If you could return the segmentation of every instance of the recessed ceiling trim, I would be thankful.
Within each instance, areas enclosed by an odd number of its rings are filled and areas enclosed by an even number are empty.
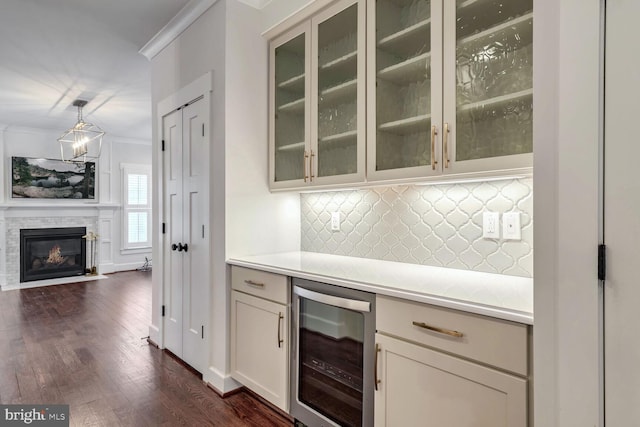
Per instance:
[[[150,60],[158,54],[207,10],[219,0],[190,0],[165,26],[142,47],[138,52]]]
[[[270,3],[272,0],[237,0],[240,2],[259,10],[263,9],[266,5]]]

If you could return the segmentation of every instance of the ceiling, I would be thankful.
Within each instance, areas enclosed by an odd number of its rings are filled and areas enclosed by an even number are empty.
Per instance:
[[[150,62],[137,51],[157,33],[187,4],[189,0],[3,0],[0,16],[0,128],[24,127],[54,130],[61,133],[76,122],[77,109],[71,105],[76,98],[89,101],[84,110],[85,120],[103,128],[109,136],[151,140],[151,101]]]

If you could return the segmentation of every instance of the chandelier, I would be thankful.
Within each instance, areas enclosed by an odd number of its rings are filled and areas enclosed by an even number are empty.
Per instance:
[[[87,101],[78,99],[73,102],[73,106],[78,107],[78,119],[76,124],[62,134],[58,139],[61,151],[61,160],[68,163],[84,163],[97,160],[100,155],[102,142],[102,138],[105,133],[101,128],[96,125],[84,121],[82,113],[82,109],[87,103]]]

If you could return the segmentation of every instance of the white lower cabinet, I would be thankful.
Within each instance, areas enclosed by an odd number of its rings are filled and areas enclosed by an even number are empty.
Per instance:
[[[287,413],[289,409],[289,315],[287,302],[288,288],[288,281],[286,277],[233,266],[232,279],[230,339],[231,377]],[[252,295],[244,292],[249,292],[279,299],[278,295],[285,296],[285,301],[273,301]],[[239,288],[243,291],[235,290]]]
[[[520,375],[504,371],[500,365],[494,368],[475,360],[468,360],[469,355],[483,354],[474,335],[474,330],[493,329],[492,335],[496,333],[496,321],[509,329],[517,344],[524,347],[520,353],[524,360],[514,365],[526,365],[527,343],[527,326],[416,303],[378,297],[377,301],[376,368],[377,389],[375,393],[375,427],[409,426],[436,427],[446,426],[467,427],[526,427],[528,423],[528,382],[526,373]],[[467,348],[467,358],[450,352],[452,344]],[[412,312],[414,320],[403,323],[404,331],[398,321]],[[493,353],[501,354],[500,346],[492,348]],[[442,324],[442,319],[448,316],[451,323]],[[448,350],[439,348],[438,339]]]

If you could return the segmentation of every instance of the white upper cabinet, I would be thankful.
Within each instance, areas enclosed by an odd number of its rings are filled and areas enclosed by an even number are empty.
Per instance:
[[[532,0],[455,0],[368,0],[368,166],[367,177],[370,181],[437,176],[457,174],[491,175],[508,172],[521,172],[532,166]]]
[[[426,0],[368,0],[368,99],[368,179],[381,180],[437,175],[441,173],[441,146],[438,135],[442,120],[442,4],[438,1],[430,2]]]
[[[271,188],[305,188],[313,186],[357,183],[365,181],[365,93],[366,89],[365,32],[366,13],[364,0],[345,0],[334,3],[292,31],[271,42],[271,77],[272,93],[270,118],[271,124]]]
[[[443,165],[445,173],[460,173],[490,171],[530,167],[532,163],[533,139],[532,135],[533,97],[532,77],[533,63],[532,35],[533,25],[533,0],[457,0],[444,2],[444,82]]]
[[[319,0],[311,4],[317,10],[299,26],[271,41],[271,85],[270,134],[271,188],[276,189],[363,183],[367,181],[381,181],[493,176],[530,173],[532,164],[532,56],[533,0],[344,0],[333,3]]]
[[[308,163],[306,158],[310,142],[310,86],[309,77],[311,68],[310,53],[310,22],[305,22],[272,41],[270,45],[270,113],[269,122],[270,136],[269,140],[270,162],[270,180],[272,188],[279,188],[300,186],[308,180]]]

